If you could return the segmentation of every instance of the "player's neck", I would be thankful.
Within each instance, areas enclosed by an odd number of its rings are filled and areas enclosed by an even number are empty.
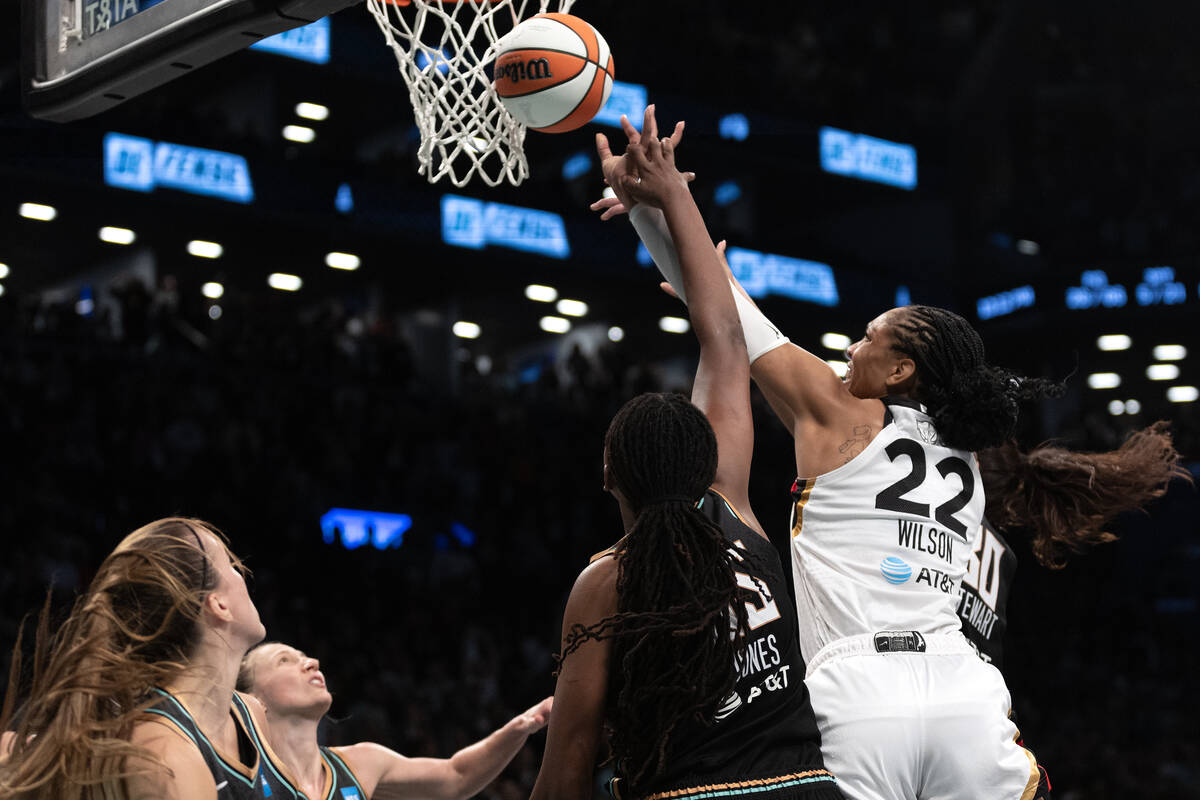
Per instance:
[[[240,659],[240,655],[233,654],[224,643],[214,643],[202,642],[190,660],[188,668],[165,688],[182,702],[202,730],[211,738],[226,744],[228,739],[236,737],[230,712]]]
[[[302,713],[292,714],[269,712],[269,739],[271,747],[299,783],[307,796],[318,797],[323,789],[324,777],[323,764],[318,744],[317,732],[320,716],[313,718]]]

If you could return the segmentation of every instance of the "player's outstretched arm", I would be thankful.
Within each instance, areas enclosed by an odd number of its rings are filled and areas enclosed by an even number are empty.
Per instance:
[[[449,758],[409,758],[376,743],[361,743],[337,750],[343,756],[369,797],[381,800],[391,797],[419,797],[440,800],[464,800],[478,793],[497,776],[519,751],[531,734],[546,726],[554,699],[546,698],[482,740],[460,750]]]
[[[675,144],[671,138],[658,139],[653,106],[646,110],[640,142],[630,144],[626,157],[631,160],[637,177],[621,176],[622,189],[639,204],[661,209],[677,252],[683,292],[690,299],[689,312],[701,352],[692,395],[693,402],[706,413],[718,440],[718,466],[713,485],[745,513],[749,513],[748,484],[753,444],[753,429],[749,391],[749,365],[746,345],[734,297],[730,290],[723,259],[724,243],[714,248],[701,214],[674,159]]]
[[[847,398],[835,373],[822,359],[794,345],[766,318],[727,269],[727,276],[734,295],[754,379],[785,426],[796,435],[798,422],[824,424],[841,417],[841,406]],[[602,220],[628,211],[635,229],[676,295],[687,304],[690,299],[682,281],[680,254],[662,211],[638,202],[629,190],[629,182],[641,177],[630,158],[612,156],[607,137],[597,134],[597,148],[606,180],[616,195],[593,203],[591,209],[602,212]],[[641,134],[623,116],[622,126],[631,144],[642,144],[648,128],[644,125]],[[669,139],[672,149],[682,141],[683,125],[678,123]],[[688,181],[694,178],[694,173],[683,173]],[[652,117],[652,105],[646,114]]]

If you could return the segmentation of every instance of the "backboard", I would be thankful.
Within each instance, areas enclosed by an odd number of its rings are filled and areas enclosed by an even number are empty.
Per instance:
[[[22,85],[25,108],[33,117],[64,122],[91,116],[274,34],[305,25],[359,1],[356,0],[122,0],[22,0]]]

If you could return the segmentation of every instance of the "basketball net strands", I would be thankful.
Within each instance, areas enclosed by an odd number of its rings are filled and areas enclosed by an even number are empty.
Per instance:
[[[500,39],[528,15],[552,10],[568,14],[575,0],[367,0],[367,5],[396,56],[401,75],[407,86],[421,140],[418,152],[419,172],[432,184],[445,177],[456,187],[463,187],[475,174],[489,186],[496,186],[506,180],[516,187],[529,176],[528,164],[523,149],[526,127],[507,113],[493,87],[488,72],[500,50]]]

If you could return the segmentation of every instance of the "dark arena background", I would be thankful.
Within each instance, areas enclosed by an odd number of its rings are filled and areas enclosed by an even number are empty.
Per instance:
[[[417,129],[394,58],[362,4],[332,14],[310,61],[263,49],[241,50],[95,116],[65,123],[36,120],[22,106],[22,25],[15,1],[0,8],[0,637],[5,672],[20,623],[52,584],[57,619],[122,535],[157,517],[181,513],[215,522],[253,571],[252,592],[271,637],[317,655],[336,699],[325,732],[329,743],[375,740],[409,755],[449,755],[550,692],[563,603],[577,571],[622,534],[616,503],[601,491],[602,440],[609,418],[641,390],[687,390],[698,352],[693,336],[668,330],[684,309],[660,291],[624,218],[602,223],[587,208],[603,189],[592,141],[597,129],[624,143],[611,122],[525,140],[531,176],[521,187],[429,183],[416,173]],[[710,227],[762,282],[762,308],[796,342],[832,360],[873,316],[908,301],[952,307],[979,328],[991,361],[1030,375],[1068,379],[1066,396],[1024,409],[1020,439],[1104,451],[1158,418],[1168,420],[1193,473],[1200,473],[1200,224],[1200,7],[1186,2],[1032,2],[1024,0],[763,3],[579,0],[571,11],[593,23],[612,45],[622,110],[656,102],[660,123],[689,122],[678,156]],[[1058,799],[1200,797],[1200,611],[1200,495],[1180,480],[1145,513],[1118,519],[1119,541],[1075,557],[1061,572],[1038,568],[1021,533],[1011,535],[1022,559],[1009,608],[1006,674],[1027,742],[1048,768]],[[786,538],[791,440],[759,396],[752,500],[769,533]],[[248,177],[248,195],[200,170],[121,166],[120,154],[165,143],[168,162],[199,148],[229,155],[217,165]],[[539,734],[483,796],[508,800],[529,795],[545,736]],[[494,208],[507,205],[508,223],[465,238],[462,218]],[[529,299],[529,285],[545,287],[586,307]]]

